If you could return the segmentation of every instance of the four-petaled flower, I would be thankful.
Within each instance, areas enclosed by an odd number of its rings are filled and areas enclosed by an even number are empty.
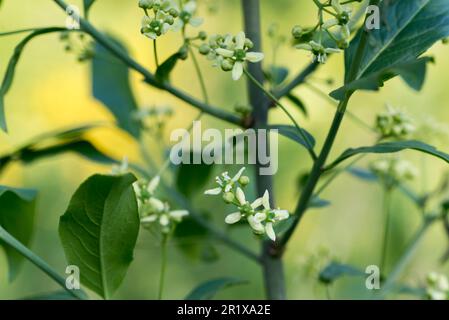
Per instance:
[[[299,44],[295,46],[298,49],[300,49],[312,52],[313,56],[313,62],[317,61],[322,64],[324,64],[327,60],[327,58],[328,54],[341,52],[341,50],[336,48],[325,48],[323,45],[312,40],[308,43],[303,44]]]

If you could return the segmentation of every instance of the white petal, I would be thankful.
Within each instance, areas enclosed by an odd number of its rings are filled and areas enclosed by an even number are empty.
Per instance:
[[[248,222],[251,227],[256,233],[261,234],[265,233],[265,229],[263,225],[259,222],[256,220],[254,216],[249,216],[247,219]]]
[[[261,222],[266,220],[267,216],[266,214],[262,212],[259,212],[255,214],[254,217],[256,221]]]
[[[222,189],[220,188],[216,188],[208,190],[207,190],[203,193],[206,195],[217,195],[221,193]]]
[[[157,215],[152,215],[148,216],[144,218],[141,219],[141,223],[151,223],[157,220],[158,216],[157,218]]]
[[[263,204],[263,199],[261,198],[256,199],[252,204],[251,202],[251,206],[254,210],[255,209],[259,207]]]
[[[270,210],[271,209],[270,204],[270,202],[269,193],[267,189],[264,194],[262,199],[262,203],[264,207],[266,210]]]
[[[234,224],[240,221],[242,216],[240,212],[235,212],[226,216],[225,221],[228,224]]]
[[[167,226],[169,223],[169,219],[167,215],[165,214],[161,216],[160,215],[159,221],[160,225],[165,226]]]
[[[175,32],[177,32],[181,30],[183,28],[184,24],[183,20],[181,19],[177,19],[173,25],[171,26],[171,30]]]
[[[280,221],[288,219],[290,215],[288,211],[286,210],[274,210],[275,218],[278,221]]]
[[[273,241],[277,240],[276,239],[276,235],[274,231],[274,229],[272,223],[267,223],[265,227],[265,230],[268,237]]]
[[[151,194],[153,194],[155,190],[158,186],[160,182],[160,176],[155,176],[149,183],[147,189],[147,191]]]
[[[237,34],[235,38],[236,45],[236,49],[244,49],[244,48],[246,37],[245,33],[242,31]]]
[[[190,1],[186,3],[183,7],[183,11],[185,11],[191,14],[195,13],[197,6],[195,1]]]
[[[237,199],[241,205],[245,205],[246,203],[246,199],[245,195],[243,191],[239,186],[236,191],[236,195]]]
[[[158,211],[163,211],[165,207],[164,203],[160,200],[156,198],[153,197],[149,199],[149,203],[152,207]]]
[[[169,216],[176,221],[180,222],[182,219],[184,217],[190,214],[189,213],[187,210],[175,210],[170,212],[169,211]]]
[[[234,51],[233,51],[226,49],[220,48],[215,49],[216,53],[224,57],[231,58],[234,56]]]
[[[339,21],[338,20],[334,18],[335,19],[331,19],[325,22],[322,26],[324,29],[327,29],[335,26],[338,25]]]
[[[148,32],[143,34],[145,35],[145,36],[151,39],[156,40],[157,38],[157,34],[153,32]]]
[[[224,189],[224,191],[225,193],[230,192],[232,188],[232,184],[227,184]]]
[[[237,174],[231,179],[231,181],[236,182],[240,178],[242,174],[245,169],[245,167],[241,168]]]
[[[236,61],[238,62],[235,62],[232,72],[232,77],[234,81],[236,81],[240,79],[243,74],[243,63]]]
[[[340,53],[341,51],[340,49],[334,48],[326,48],[325,51],[325,53],[329,54],[332,53]]]
[[[204,20],[204,19],[199,17],[195,17],[190,19],[189,24],[194,27],[198,27],[201,26]]]
[[[171,28],[172,26],[167,23],[164,23],[162,26],[161,32],[163,33],[161,34],[166,34]]]
[[[303,50],[312,51],[312,49],[311,45],[307,44],[299,44],[295,46],[295,48]]]
[[[246,59],[249,61],[253,63],[256,63],[262,61],[264,58],[264,54],[259,52],[250,52],[246,53]]]

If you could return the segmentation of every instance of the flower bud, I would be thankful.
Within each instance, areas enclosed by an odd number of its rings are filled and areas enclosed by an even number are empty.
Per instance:
[[[152,5],[153,5],[153,1],[149,0],[139,0],[139,7],[143,9],[151,9]]]
[[[164,21],[170,25],[173,25],[174,24],[174,20],[173,16],[169,15],[165,17]]]
[[[202,44],[199,48],[199,53],[203,55],[206,55],[210,53],[211,49],[207,44]]]
[[[235,200],[235,196],[232,192],[228,192],[224,194],[223,195],[223,200],[227,203],[231,203]]]
[[[293,27],[292,32],[293,37],[298,38],[300,38],[301,37],[303,33],[303,28],[298,25],[297,25]]]
[[[174,19],[175,18],[179,16],[179,12],[174,8],[170,8],[168,12],[170,16],[171,15]]]
[[[250,178],[247,176],[241,176],[238,181],[243,187],[247,186],[250,182]]]
[[[187,45],[186,47],[185,45],[181,47],[178,53],[179,53],[179,54],[180,59],[185,60],[187,59],[188,55],[188,50]]]
[[[233,61],[232,61],[228,59],[224,59],[221,63],[221,67],[223,71],[228,72],[232,70],[234,66],[234,65]]]
[[[200,31],[198,34],[198,38],[203,41],[205,41],[207,38],[207,33],[204,31]]]

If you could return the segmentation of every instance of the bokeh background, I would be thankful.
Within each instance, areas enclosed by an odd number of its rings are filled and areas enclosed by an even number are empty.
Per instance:
[[[361,181],[344,174],[322,196],[333,203],[331,207],[309,211],[294,235],[285,257],[288,297],[292,299],[326,299],[325,289],[317,280],[317,270],[325,265],[329,257],[360,267],[378,263],[382,233],[382,195],[380,186]],[[100,121],[113,122],[113,117],[102,104],[91,97],[89,63],[78,63],[75,56],[66,52],[57,35],[46,35],[35,40],[27,47],[19,64],[12,89],[5,99],[9,133],[0,133],[0,154],[5,153],[38,134],[75,125]],[[77,186],[91,174],[109,172],[111,168],[94,164],[75,155],[47,159],[26,167],[16,164],[9,167],[0,177],[0,184],[39,189],[39,197],[35,231],[31,248],[63,274],[66,264],[57,231],[58,221]],[[384,109],[386,103],[403,108],[414,118],[418,126],[427,125],[426,133],[438,127],[440,134],[426,134],[423,139],[447,152],[449,139],[445,125],[449,121],[448,60],[449,47],[438,43],[429,53],[436,58],[436,64],[430,66],[423,92],[413,92],[399,79],[392,80],[378,93],[358,93],[351,102],[349,110],[371,125],[377,113]],[[228,276],[249,280],[248,284],[222,291],[217,298],[255,299],[264,297],[262,274],[257,265],[219,243],[213,243],[219,258],[207,263],[190,258],[179,249],[179,245],[191,245],[201,240],[194,237],[170,242],[165,298],[182,299],[196,284],[212,278]],[[150,41],[139,33],[142,14],[134,0],[98,0],[91,12],[91,19],[98,28],[116,36],[126,43],[132,55],[149,69],[154,70]],[[159,273],[159,245],[153,238],[142,230],[135,252],[135,259],[116,298],[131,299],[152,299],[156,297]],[[4,0],[0,13],[0,32],[32,27],[64,25],[65,14],[51,0],[30,0],[18,1]],[[293,24],[313,24],[315,10],[311,1],[281,0],[261,0],[263,20],[265,63],[272,63],[272,46],[266,34],[271,24],[276,23],[281,33],[289,37]],[[298,196],[298,176],[312,165],[303,149],[281,137],[279,157],[281,164],[275,179],[276,198],[280,207],[293,210]],[[403,282],[413,286],[422,284],[428,271],[437,271],[449,274],[449,265],[440,265],[439,260],[449,243],[441,225],[435,225],[426,237],[403,276]],[[51,280],[28,262],[24,263],[20,276],[12,283],[7,283],[5,258],[0,252],[0,299],[14,299],[59,289]],[[132,73],[132,83],[140,106],[168,105],[175,109],[175,115],[168,124],[165,137],[167,144],[169,130],[189,126],[197,111],[169,95],[143,84],[139,75]],[[394,194],[393,225],[388,262],[390,268],[420,223],[420,212],[400,194]],[[213,104],[232,110],[235,103],[246,103],[245,82],[232,82],[229,75],[211,67],[209,61],[199,57]],[[334,106],[306,86],[294,91],[305,103],[311,115],[306,119],[292,104],[289,111],[322,143],[333,114]],[[218,14],[209,13],[206,5],[201,6],[199,15],[205,17],[205,23],[201,28],[210,33],[236,33],[243,27],[239,0],[217,0]],[[101,150],[119,159],[125,156],[139,162],[139,147],[129,135],[115,128],[93,130],[89,137]],[[405,151],[401,156],[411,161],[421,170],[413,185],[417,191],[432,189],[449,168],[444,162]],[[339,135],[332,158],[348,147],[373,144],[375,137],[373,133],[347,118]],[[310,82],[327,93],[339,84],[343,76],[342,55],[336,55],[314,75]],[[288,42],[279,49],[276,59],[279,65],[290,68],[292,76],[310,62],[309,56],[292,48]],[[173,83],[200,98],[201,92],[190,60],[179,64],[173,75]],[[362,298],[368,296],[362,280],[347,278],[339,281],[329,289],[333,298]],[[207,211],[216,223],[224,227],[223,218],[229,209],[222,205],[220,200],[199,195],[193,199],[195,205]],[[24,35],[0,37],[0,74],[4,72],[13,49]],[[159,41],[160,58],[164,59],[179,48],[182,40],[178,34],[170,33]],[[245,227],[229,229],[229,234],[255,250],[259,250],[259,243]],[[270,116],[271,123],[289,123],[279,110],[272,110]],[[226,128],[227,124],[205,116],[202,126]],[[330,87],[322,80],[333,78],[337,82]],[[370,155],[362,166],[377,158]],[[149,147],[160,153],[157,145]],[[70,1],[81,7],[81,1]]]

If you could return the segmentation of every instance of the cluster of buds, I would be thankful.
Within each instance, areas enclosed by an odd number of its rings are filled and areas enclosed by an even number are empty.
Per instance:
[[[234,205],[238,210],[226,216],[225,221],[228,224],[235,224],[241,221],[246,220],[254,233],[258,235],[262,235],[266,234],[272,241],[276,241],[276,234],[273,226],[278,222],[289,218],[289,211],[277,209],[271,209],[269,194],[267,190],[262,197],[252,202],[247,201],[243,188],[247,186],[250,181],[248,177],[242,175],[245,168],[242,168],[232,179],[227,171],[216,177],[216,181],[219,187],[205,191],[205,195],[217,195],[222,194],[223,199],[226,203]]]
[[[199,48],[200,54],[207,56],[209,60],[214,60],[214,66],[219,66],[223,71],[228,72],[232,71],[232,78],[236,81],[240,79],[243,74],[245,62],[257,63],[264,59],[264,54],[259,52],[250,52],[254,45],[252,41],[246,37],[245,33],[242,31],[235,36],[229,35],[221,36],[223,35],[214,35],[209,37],[208,41],[204,42]]]
[[[168,234],[173,231],[177,224],[181,222],[183,218],[190,213],[186,210],[171,210],[170,205],[166,202],[162,201],[155,196],[155,192],[160,182],[160,178],[158,175],[149,181],[139,181],[133,184],[138,203],[141,225],[147,229],[156,223],[160,226],[160,229],[163,234]]]
[[[312,52],[314,62],[325,63],[329,54],[338,53],[345,49],[349,46],[349,41],[351,33],[349,25],[352,9],[346,4],[353,2],[359,2],[358,0],[350,1],[346,1],[345,5],[341,5],[339,0],[331,0],[329,5],[314,1],[318,7],[320,20],[316,26],[312,28],[303,28],[297,25],[292,30],[292,34],[297,44],[295,48]],[[335,47],[331,47],[323,44],[323,36],[328,35],[330,42],[334,43]],[[325,22],[323,18],[324,12],[333,17]],[[318,37],[318,40],[314,39]]]
[[[64,49],[68,52],[72,52],[76,54],[78,62],[85,62],[90,60],[94,57],[95,51],[94,51],[92,42],[86,39],[84,34],[80,33],[75,38],[71,36],[71,32],[62,32],[60,35],[60,39],[65,45]]]
[[[387,105],[387,109],[376,117],[376,129],[379,133],[382,139],[395,139],[400,140],[408,138],[408,137],[417,130],[411,118],[405,113],[397,109]]]
[[[197,9],[196,1],[192,0],[186,1],[182,0],[179,7],[174,1],[168,0],[139,0],[139,7],[143,9],[145,13],[142,22],[141,33],[153,40],[155,40],[160,36],[166,34],[169,30],[178,31],[184,28],[188,24],[197,27],[204,21],[202,19],[194,16]]]
[[[433,300],[449,300],[449,279],[444,275],[433,272],[427,276],[427,283],[426,294],[428,299]]]
[[[396,158],[386,158],[384,159],[380,159],[370,164],[371,171],[384,181],[387,185],[391,186],[399,183],[414,179],[418,174],[417,169],[410,162]]]

